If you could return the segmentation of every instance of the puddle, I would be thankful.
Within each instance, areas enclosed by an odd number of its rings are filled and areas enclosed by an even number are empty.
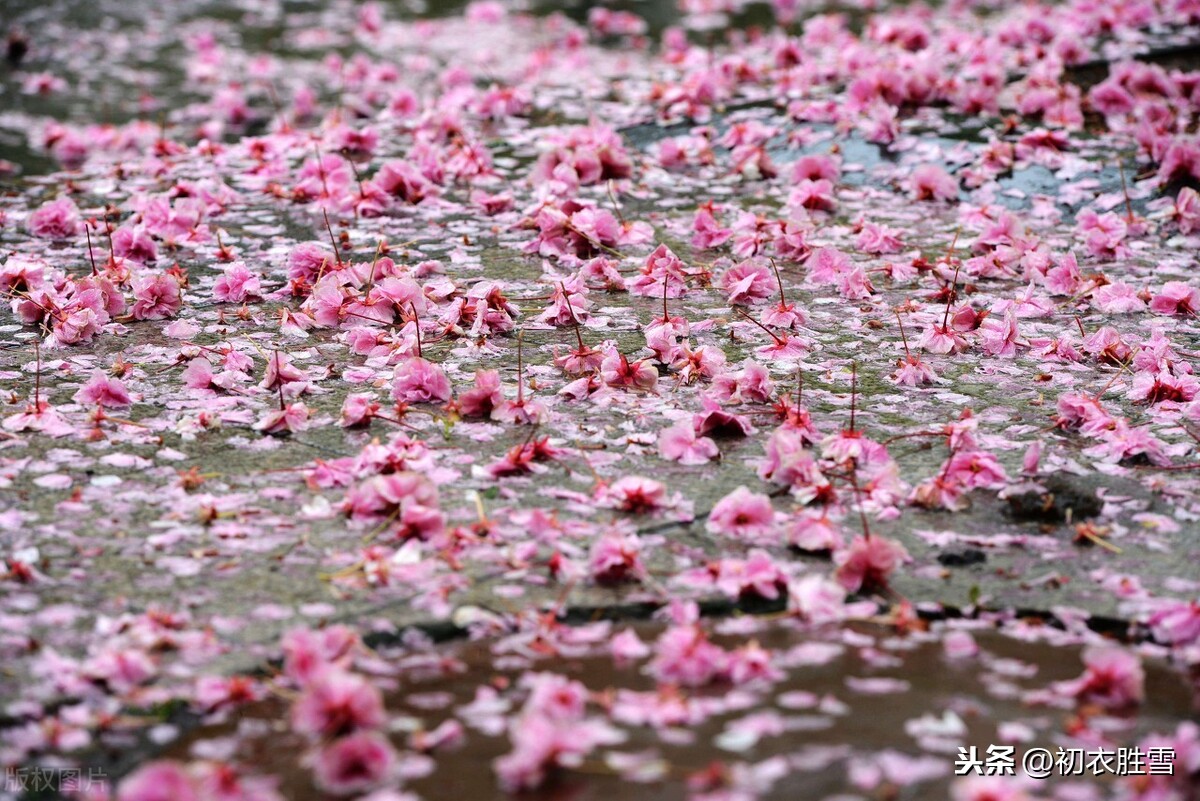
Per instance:
[[[1144,660],[1146,700],[1136,712],[1107,715],[1095,706],[1054,708],[1029,704],[1030,694],[1081,674],[1081,646],[1049,644],[1063,633],[1044,630],[1045,641],[1023,640],[988,630],[973,632],[978,654],[951,658],[943,635],[917,631],[901,637],[878,625],[813,630],[733,618],[716,625],[712,641],[730,651],[754,640],[769,652],[781,678],[735,687],[720,684],[695,690],[656,684],[643,661],[620,667],[609,654],[585,647],[572,657],[525,658],[508,642],[489,640],[440,646],[423,652],[381,649],[377,655],[395,674],[384,698],[393,729],[432,731],[453,717],[463,721],[466,737],[457,748],[437,752],[429,773],[404,785],[424,798],[503,799],[491,762],[512,749],[507,736],[482,734],[461,711],[483,687],[495,689],[518,710],[524,695],[519,678],[524,671],[550,672],[584,684],[592,694],[592,713],[614,722],[627,738],[621,745],[595,751],[578,770],[558,769],[543,786],[518,797],[546,801],[597,799],[683,799],[696,789],[700,776],[726,776],[734,764],[775,765],[774,758],[785,760],[786,771],[769,781],[765,798],[852,798],[926,799],[948,797],[958,747],[1001,745],[1000,720],[1018,757],[1028,748],[1098,747],[1066,733],[1071,730],[1104,731],[1106,748],[1131,746],[1148,733],[1173,731],[1181,721],[1195,718],[1193,693],[1183,675],[1155,659]],[[287,701],[275,699],[247,707],[223,722],[201,726],[172,745],[164,755],[182,760],[227,753],[254,771],[282,776],[281,792],[288,798],[325,799],[301,764],[307,743],[289,730]],[[613,754],[639,754],[666,772],[660,780],[634,784],[612,771]],[[628,725],[630,710],[648,714],[693,716],[691,725]],[[631,627],[648,644],[664,631],[660,624],[641,624]],[[1105,796],[1116,787],[1110,777],[1081,779]],[[391,738],[398,751],[405,752],[408,734],[395,731]],[[537,650],[536,640],[526,640],[527,651]],[[1028,741],[1013,743],[1014,733]]]

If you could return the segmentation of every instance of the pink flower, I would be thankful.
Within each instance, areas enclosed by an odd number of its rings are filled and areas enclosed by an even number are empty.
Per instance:
[[[1141,703],[1144,696],[1144,672],[1139,657],[1120,646],[1089,646],[1082,652],[1086,670],[1078,679],[1056,684],[1055,689],[1065,695],[1072,696],[1084,702],[1097,704],[1107,709],[1120,709]]]
[[[293,397],[308,391],[311,385],[310,377],[303,370],[292,363],[290,356],[275,350],[268,359],[264,377],[258,386],[270,392],[282,387],[284,395]]]
[[[1152,613],[1147,622],[1158,642],[1174,645],[1187,645],[1200,640],[1200,602],[1195,601],[1187,602],[1171,601]]]
[[[911,195],[918,200],[936,200],[951,201],[957,199],[959,190],[957,181],[940,166],[933,164],[923,164],[914,169],[908,181],[908,188]]]
[[[740,486],[716,503],[709,516],[707,527],[709,531],[743,538],[758,537],[768,534],[772,529],[774,522],[774,511],[769,496],[753,493],[744,486]]]
[[[813,454],[806,449],[806,445],[810,444],[815,433],[788,426],[781,426],[771,435],[765,446],[766,457],[759,463],[759,477],[790,487],[801,502],[810,502],[820,497],[827,497],[833,491],[828,480],[822,473]]]
[[[383,163],[373,179],[374,183],[386,194],[400,199],[407,203],[418,204],[434,191],[435,187],[420,171],[416,166],[409,162],[396,160]]]
[[[690,342],[685,342],[672,353],[664,354],[681,382],[690,385],[701,379],[711,379],[725,366],[726,358],[724,351],[719,348],[707,345],[692,349]],[[668,331],[667,326],[660,326],[655,331]]]
[[[328,792],[338,795],[345,795],[361,792],[381,784],[389,777],[395,767],[397,758],[395,750],[387,739],[379,733],[363,731],[340,738],[318,750],[313,765],[314,778],[318,786]]]
[[[368,425],[374,416],[381,409],[380,405],[371,395],[363,393],[352,393],[345,398],[341,412],[340,423],[343,427],[350,428]]]
[[[560,135],[549,137],[553,148],[542,155],[534,168],[532,177],[535,182],[544,182],[555,178],[577,185],[588,185],[612,179],[628,178],[632,173],[632,165],[618,133],[614,129],[600,126],[577,126]]]
[[[152,238],[140,227],[123,226],[112,233],[111,238],[113,253],[115,257],[143,264],[157,259],[157,246]]]
[[[693,415],[693,424],[697,435],[715,435],[731,437],[744,437],[754,433],[754,429],[747,417],[726,411],[717,403],[709,398],[702,398],[703,411]]]
[[[3,428],[9,431],[38,431],[52,438],[57,438],[75,433],[75,428],[60,414],[51,407],[45,400],[36,403],[30,402],[23,411],[5,417],[3,421]]]
[[[834,434],[827,435],[821,442],[821,452],[823,457],[840,464],[853,460],[861,466],[873,464],[886,464],[890,459],[886,447],[863,435],[861,430],[843,429]]]
[[[1120,85],[1110,79],[1093,87],[1088,94],[1088,98],[1093,108],[1106,116],[1118,116],[1130,113],[1134,110],[1135,104],[1133,96]]]
[[[762,365],[752,360],[747,360],[744,364],[743,369],[737,374],[729,400],[735,403],[768,403],[775,395],[775,386],[768,370]]]
[[[498,421],[519,425],[536,425],[546,421],[549,415],[549,411],[543,402],[525,396],[526,386],[522,383],[518,387],[518,397],[514,400],[504,400],[491,411],[491,419]]]
[[[807,259],[811,253],[811,247],[808,242],[808,230],[801,224],[792,220],[785,220],[782,225],[773,243],[779,257],[792,261],[801,262]]]
[[[494,25],[502,21],[508,12],[506,8],[502,3],[491,0],[473,0],[465,8],[465,18],[472,23],[479,24]]]
[[[557,459],[563,455],[564,450],[551,445],[548,437],[533,439],[513,447],[500,459],[488,466],[487,470],[494,479],[510,475],[519,475],[535,472],[543,472],[546,468],[540,463]]]
[[[733,235],[733,230],[721,227],[714,217],[712,203],[700,206],[693,219],[693,227],[694,233],[691,240],[692,247],[704,249],[714,249],[726,243]]]
[[[729,653],[724,676],[734,685],[741,685],[756,681],[777,681],[784,675],[782,671],[773,665],[771,652],[761,647],[757,642],[753,640]]]
[[[1010,311],[1002,320],[989,316],[984,322],[981,328],[982,349],[987,355],[1014,358],[1017,354],[1019,342],[1017,324],[1015,318]]]
[[[615,744],[623,740],[623,735],[605,722],[586,718],[587,690],[581,683],[553,674],[532,674],[525,677],[522,682],[531,685],[531,693],[519,716],[510,724],[509,734],[513,744],[513,751],[495,760],[493,765],[503,789],[509,792],[538,787],[545,779],[548,772],[557,766],[578,767],[586,756],[599,746]]]
[[[1170,460],[1165,451],[1165,444],[1150,433],[1149,426],[1133,428],[1125,418],[1116,418],[1111,426],[1095,434],[1101,440],[1099,444],[1084,450],[1085,455],[1111,462],[1118,463],[1125,460],[1143,457],[1154,464],[1162,466],[1170,464]]]
[[[308,427],[310,412],[304,403],[298,402],[286,403],[282,409],[273,409],[265,413],[253,427],[264,434],[281,434],[301,431]]]
[[[788,541],[792,547],[802,551],[810,552],[835,551],[843,548],[844,542],[839,526],[825,514],[818,515],[806,513],[795,518],[790,527]]]
[[[1090,254],[1097,258],[1110,259],[1127,256],[1129,252],[1124,240],[1128,232],[1128,227],[1125,221],[1113,211],[1100,215],[1091,209],[1082,209],[1077,216],[1077,232],[1084,237],[1085,245]]]
[[[690,687],[701,687],[719,679],[728,667],[728,655],[722,648],[711,642],[699,625],[674,625],[661,635],[654,645],[654,657],[649,666],[651,673],[657,680]]]
[[[199,801],[200,797],[192,780],[180,763],[170,760],[160,760],[145,764],[125,778],[121,783],[116,796],[117,801]]]
[[[832,181],[823,178],[818,180],[806,179],[800,180],[791,190],[788,197],[788,205],[794,213],[801,214],[797,209],[806,209],[810,211],[823,211],[832,212],[836,207],[834,185]]]
[[[474,190],[470,196],[471,202],[480,208],[485,215],[492,216],[511,210],[514,205],[514,199],[511,193],[506,192],[491,194],[481,190]]]
[[[749,305],[769,297],[776,292],[776,282],[771,272],[765,264],[752,260],[746,260],[731,267],[721,275],[718,284],[726,293],[728,301],[731,305]]]
[[[611,584],[638,579],[646,573],[640,559],[641,541],[636,535],[614,532],[601,537],[593,544],[589,557],[589,568],[592,578],[598,583]]]
[[[807,264],[808,269],[807,282],[818,285],[835,283],[840,275],[850,271],[853,266],[847,255],[833,247],[822,247],[813,252]]]
[[[897,369],[890,374],[889,379],[900,386],[916,386],[938,382],[937,373],[920,359],[910,356],[896,361]]]
[[[293,282],[314,283],[320,274],[337,267],[335,256],[319,243],[311,242],[298,244],[289,254],[288,263],[288,276]]]
[[[251,678],[243,676],[214,676],[210,675],[201,677],[197,680],[193,698],[194,707],[206,713],[260,699],[263,694],[262,688]]]
[[[899,231],[888,226],[866,221],[863,226],[856,243],[859,250],[869,253],[878,254],[888,254],[900,252],[905,247]]]
[[[392,387],[392,395],[397,402],[406,403],[427,403],[448,401],[452,395],[450,382],[441,367],[418,356],[408,358],[397,365],[395,369]]]
[[[78,208],[69,198],[64,197],[44,204],[31,214],[27,223],[30,232],[33,236],[44,239],[69,239],[74,237],[80,232],[81,224]]]
[[[1125,342],[1118,331],[1110,326],[1104,326],[1086,337],[1082,344],[1082,349],[1087,353],[1096,357],[1098,362],[1114,365],[1120,365],[1127,361],[1132,354],[1132,349]]]
[[[1163,749],[1164,757],[1158,764],[1169,766],[1167,774],[1160,766],[1158,773],[1152,777],[1136,776],[1129,778],[1127,787],[1132,790],[1136,788],[1138,801],[1174,801],[1190,792],[1188,785],[1200,769],[1200,727],[1194,721],[1188,720],[1178,724],[1173,732],[1153,733],[1139,740],[1138,746],[1148,753],[1152,748]]]
[[[628,283],[628,289],[631,293],[660,299],[665,292],[667,297],[674,298],[682,296],[686,288],[686,273],[684,263],[665,245],[661,245],[649,255],[641,268],[638,276]]]
[[[1179,138],[1172,142],[1168,147],[1163,157],[1159,170],[1159,177],[1165,183],[1182,180],[1200,180],[1200,140]]]
[[[134,278],[132,284],[135,301],[130,312],[134,319],[140,320],[169,318],[174,316],[182,306],[182,301],[179,283],[171,276],[164,273],[149,274],[143,273]]]
[[[720,455],[714,440],[707,437],[698,437],[692,423],[685,420],[678,422],[660,433],[658,444],[659,453],[663,458],[687,465],[703,464]]]
[[[84,667],[84,674],[92,680],[98,682],[103,682],[118,693],[125,693],[142,684],[154,676],[157,670],[156,664],[144,650],[135,648],[122,649],[110,648],[99,653],[88,660]]]
[[[1094,435],[1100,431],[1108,429],[1114,424],[1113,419],[1094,397],[1088,395],[1075,393],[1064,393],[1057,402],[1057,426],[1068,429],[1079,429],[1090,435]]]
[[[922,334],[918,341],[917,345],[928,352],[938,354],[949,354],[961,352],[967,348],[967,342],[959,333],[950,327],[936,324],[931,324]]]
[[[1054,267],[1047,270],[1045,277],[1046,288],[1053,294],[1067,296],[1073,295],[1080,291],[1083,284],[1082,277],[1075,254],[1071,252],[1058,260]]]
[[[355,674],[333,669],[316,675],[295,702],[291,711],[292,726],[299,733],[312,737],[337,737],[363,729],[374,729],[383,725],[385,718],[382,697],[379,690],[367,680]]]
[[[657,385],[658,373],[654,366],[646,360],[641,360],[630,362],[627,357],[614,349],[604,359],[601,365],[601,378],[608,385],[614,387],[626,387],[647,390],[653,390]]]
[[[997,490],[1004,488],[1008,480],[1007,474],[994,455],[983,450],[961,449],[954,452],[943,469],[941,474],[946,481],[957,483],[968,488],[981,488]]]
[[[911,502],[918,506],[929,509],[944,509],[956,511],[966,508],[965,488],[957,482],[945,480],[939,476],[925,480],[914,488],[910,498]]]
[[[666,503],[666,488],[661,482],[640,476],[624,476],[605,489],[603,494],[605,501],[619,510],[638,514],[662,508]]]
[[[1174,205],[1174,215],[1181,233],[1187,235],[1200,230],[1200,193],[1190,187],[1183,187],[1179,192]]]
[[[777,170],[765,147],[761,145],[742,145],[734,148],[730,156],[732,164],[732,172],[740,175],[747,180],[757,180],[776,177]],[[733,252],[739,252],[736,244]]]
[[[769,600],[775,600],[786,593],[787,576],[766,551],[755,549],[750,552],[747,559],[723,559],[718,562],[716,580],[717,587],[732,598],[757,598]]]
[[[845,591],[840,584],[824,576],[816,574],[810,574],[788,584],[788,609],[802,619],[814,623],[822,623],[842,620],[845,616]]]
[[[354,649],[359,643],[359,636],[346,626],[334,625],[318,630],[299,628],[290,630],[282,636],[281,644],[284,657],[284,674],[299,685],[306,685],[329,670],[348,663]]]
[[[799,182],[805,180],[816,180],[825,179],[832,182],[840,181],[841,173],[841,168],[837,159],[830,155],[822,154],[800,156],[795,162],[792,168],[792,182]]]
[[[1162,291],[1151,300],[1150,307],[1152,311],[1161,314],[1173,315],[1182,314],[1195,316],[1200,309],[1200,291],[1181,281],[1169,281],[1164,284]]]
[[[1165,370],[1152,372],[1140,372],[1135,375],[1128,397],[1135,402],[1160,403],[1165,401],[1178,402],[1187,402],[1195,398],[1200,388],[1200,382],[1190,375],[1175,376]]]
[[[436,485],[423,475],[409,470],[372,476],[347,492],[342,508],[345,513],[355,519],[377,520],[381,518],[394,520],[393,532],[398,539],[428,539],[440,533],[445,525],[438,505],[439,501]]]
[[[591,374],[601,366],[605,357],[603,352],[586,345],[560,354],[555,347],[555,353],[554,364],[570,376],[577,376]]]
[[[330,200],[344,196],[352,183],[353,177],[346,161],[336,154],[328,153],[320,157],[307,159],[297,173],[293,194],[296,199],[305,201],[322,200],[328,205]]]
[[[81,389],[76,392],[73,398],[76,402],[86,405],[95,405],[107,407],[119,407],[131,405],[133,401],[123,383],[117,379],[109,377],[99,370],[95,370],[90,378]]]
[[[848,592],[870,592],[887,587],[888,577],[901,563],[909,561],[909,555],[900,543],[877,536],[870,537],[860,536],[854,539],[848,547],[835,552],[834,561],[836,565],[835,578]]]
[[[620,665],[639,661],[650,655],[651,649],[640,639],[635,631],[627,628],[612,637],[610,645],[614,661]]]
[[[849,270],[838,275],[836,281],[839,292],[843,297],[853,300],[860,300],[868,297],[874,293],[875,289],[863,267],[859,265],[855,265]]]
[[[1030,781],[1024,776],[1005,776],[1001,775],[989,776],[985,775],[956,779],[950,789],[951,801],[1033,801],[1033,797],[1028,792]]]
[[[495,370],[478,370],[475,374],[475,384],[473,388],[461,394],[458,399],[459,413],[465,417],[487,417],[504,402],[500,386],[499,372]]]
[[[239,303],[251,300],[261,300],[261,284],[259,276],[251,272],[243,262],[237,261],[227,266],[222,276],[214,283],[213,296],[215,301]]]
[[[690,342],[685,346],[689,348],[688,353],[684,353],[680,345],[676,328],[670,324],[663,324],[659,321],[645,328],[646,346],[656,359],[665,364],[680,362],[680,369],[685,369],[691,366],[690,352]],[[699,377],[692,368],[689,372],[693,381]],[[688,383],[687,378],[686,374],[683,379]]]
[[[570,326],[586,320],[592,303],[588,296],[588,289],[582,280],[576,276],[553,285],[549,305],[536,319],[541,322],[557,326]]]

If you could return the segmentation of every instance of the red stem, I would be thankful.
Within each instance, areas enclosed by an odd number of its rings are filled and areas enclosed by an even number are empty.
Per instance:
[[[906,356],[911,362],[911,354],[904,329],[901,316],[900,316],[899,312],[894,312],[897,319],[902,340],[906,355]]]
[[[523,329],[518,329],[518,397],[517,401],[518,405],[523,404],[523,391],[524,387],[523,370]]]
[[[89,257],[92,269],[92,275],[97,276],[98,272],[94,255],[92,242],[90,234],[90,226],[85,224],[85,232],[87,241]]]
[[[780,305],[780,309],[782,310],[787,308],[786,298],[780,272],[773,257],[769,259],[773,269],[776,279],[781,298]]]
[[[961,266],[961,262],[956,268],[950,290],[948,293],[942,328],[946,329],[948,325],[948,317],[951,306],[956,294],[956,290],[957,280]]]
[[[856,406],[857,384],[857,363],[855,360],[852,364],[852,394],[851,403],[850,426],[850,432],[855,432]]]
[[[339,269],[343,266],[338,245],[334,236],[328,216],[327,211],[322,209],[324,220],[334,251]]]
[[[418,352],[418,357],[423,359],[423,351],[421,333],[420,318],[415,308],[415,304],[409,304],[414,318],[416,333]]]
[[[40,343],[35,340],[34,344],[36,364],[35,385],[35,413],[40,411],[40,376],[41,370]]]
[[[743,310],[735,307],[735,311],[739,314],[746,320],[756,325],[770,335],[781,348],[786,345],[787,342],[773,332],[763,324]]]
[[[577,338],[580,352],[584,352],[585,348],[582,338],[580,328],[580,323],[574,312],[573,307],[569,298],[569,294],[565,288],[565,284],[560,282],[560,288],[569,311]]]

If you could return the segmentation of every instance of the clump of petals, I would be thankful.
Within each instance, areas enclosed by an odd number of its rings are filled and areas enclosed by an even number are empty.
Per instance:
[[[849,592],[870,592],[887,588],[888,578],[900,564],[909,561],[910,557],[904,547],[899,542],[876,536],[871,537],[859,536],[852,541],[849,546],[834,553],[834,561],[836,565],[835,577],[839,584]]]
[[[708,529],[713,532],[743,538],[759,537],[770,532],[774,523],[774,510],[768,496],[752,492],[744,486],[740,486],[717,502],[709,516]]]

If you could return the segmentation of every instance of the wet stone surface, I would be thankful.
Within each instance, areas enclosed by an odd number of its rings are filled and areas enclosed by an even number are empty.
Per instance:
[[[30,768],[99,768],[112,780],[82,795],[131,801],[161,798],[477,797],[902,798],[1193,799],[1200,756],[1191,681],[1200,662],[1200,403],[1194,365],[1200,340],[1197,12],[1189,3],[867,4],[652,3],[622,7],[222,2],[12,4],[0,83],[0,588],[0,797],[39,796],[10,777]],[[1174,748],[1171,776],[954,776],[958,748],[1006,743],[1017,748]]]

